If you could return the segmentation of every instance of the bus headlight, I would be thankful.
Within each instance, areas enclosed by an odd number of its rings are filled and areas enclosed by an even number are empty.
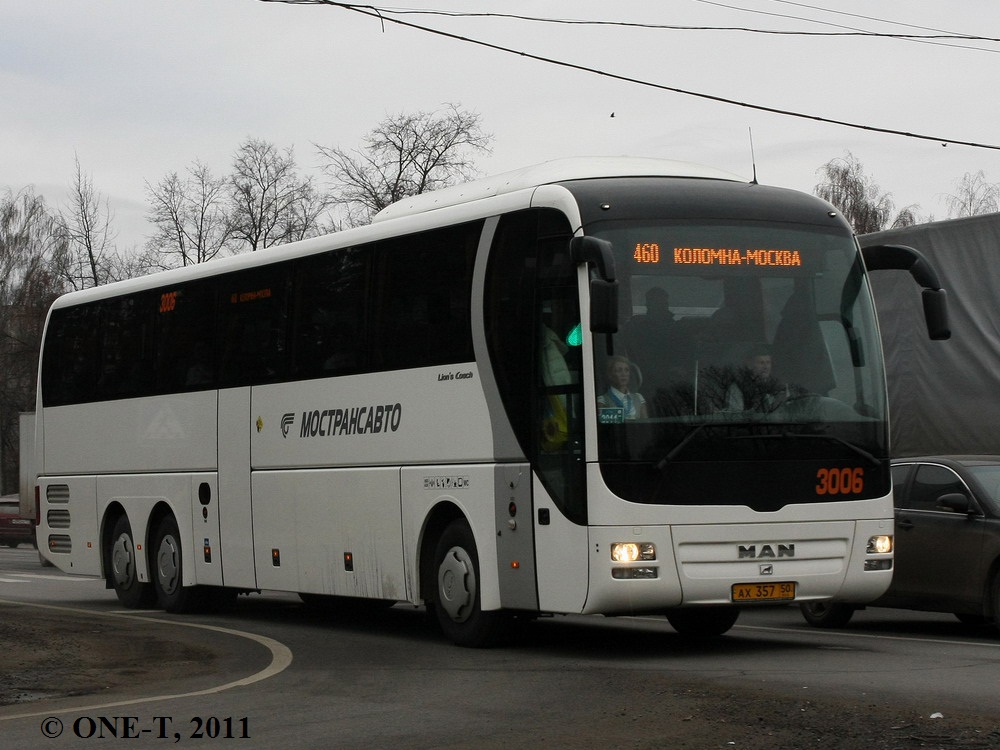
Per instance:
[[[648,561],[656,559],[656,551],[654,543],[645,542],[641,543],[629,542],[622,543],[613,543],[610,548],[611,550],[611,558],[614,562],[621,563],[627,563],[639,561]]]
[[[868,542],[866,552],[869,554],[885,554],[893,552],[893,537],[890,535],[878,535],[870,538]]]

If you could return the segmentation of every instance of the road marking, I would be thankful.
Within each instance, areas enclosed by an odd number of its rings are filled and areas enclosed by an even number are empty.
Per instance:
[[[791,627],[762,626],[735,624],[730,632],[738,630],[747,630],[780,633],[784,635],[803,636],[822,636],[891,641],[909,641],[947,645],[991,648],[996,649],[1000,648],[1000,643],[989,640],[967,640],[963,641],[915,636],[889,635],[834,629]],[[663,624],[667,622],[662,618],[648,616],[636,616],[622,619],[630,619]],[[849,648],[833,646],[819,646],[820,648]]]
[[[100,578],[63,575],[51,575],[26,573],[24,574],[13,574],[15,577],[0,577],[0,582],[9,583],[28,583],[38,579],[55,580],[70,583],[91,583],[97,581],[104,581]]]
[[[293,658],[291,650],[281,642],[258,634],[217,626],[163,619],[141,615],[99,611],[0,599],[0,604],[20,606],[27,606],[79,615],[115,617],[145,622],[155,622],[168,625],[195,628],[243,638],[256,642],[269,650],[272,656],[270,664],[263,669],[244,678],[208,688],[184,693],[169,694],[96,704],[90,704],[58,708],[57,713],[94,711],[114,707],[135,705],[160,701],[174,700],[219,693],[234,688],[247,686],[273,677],[285,670],[291,663]],[[0,716],[0,722],[18,719],[49,715],[54,712],[51,707],[44,710],[11,715]]]
[[[733,629],[765,631],[789,634],[820,636],[827,635],[833,637],[893,641],[911,641],[923,643],[931,643],[947,645],[995,648],[1000,648],[1000,643],[990,642],[989,640],[977,641],[967,640],[963,641],[915,636],[882,635],[873,633],[866,633],[833,629],[802,630],[802,629],[765,626],[737,625]]]

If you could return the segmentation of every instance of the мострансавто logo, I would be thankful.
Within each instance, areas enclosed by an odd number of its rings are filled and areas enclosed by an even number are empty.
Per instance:
[[[401,421],[401,403],[392,404],[303,411],[301,415],[298,437],[303,438],[374,434],[395,432],[399,429]],[[292,431],[296,418],[296,412],[284,413],[281,419],[281,429],[283,438],[287,438]]]

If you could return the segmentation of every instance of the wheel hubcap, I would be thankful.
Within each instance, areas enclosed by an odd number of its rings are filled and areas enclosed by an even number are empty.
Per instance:
[[[173,592],[179,584],[178,577],[180,566],[179,555],[176,540],[168,536],[161,540],[157,553],[157,570],[158,580],[163,591],[168,594]]]
[[[473,563],[467,552],[459,547],[452,547],[441,562],[438,573],[438,583],[439,603],[453,620],[457,622],[465,621],[471,613],[476,593],[476,584]]]
[[[126,589],[133,581],[135,577],[135,564],[133,547],[130,537],[123,533],[114,543],[112,549],[112,574],[115,585]]]

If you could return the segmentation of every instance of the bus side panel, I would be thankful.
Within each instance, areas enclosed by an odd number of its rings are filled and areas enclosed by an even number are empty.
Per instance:
[[[534,517],[539,606],[541,611],[564,613],[582,613],[588,594],[588,528],[569,521],[549,497],[539,479],[534,477],[535,512]]]
[[[503,608],[531,611],[538,611],[538,597],[534,547],[532,498],[531,493],[531,472],[529,464],[498,464],[495,473],[495,505],[496,511],[497,565],[501,601]]]
[[[217,586],[222,586],[224,581],[221,549],[217,475],[212,474],[192,475],[190,479],[193,567],[195,580],[199,584]]]
[[[432,552],[437,543],[437,539],[426,535],[429,520],[436,511],[449,506],[450,513],[457,509],[468,523],[475,539],[480,567],[480,594],[482,610],[497,610],[506,604],[501,602],[501,590],[497,572],[498,542],[495,512],[495,466],[488,464],[458,465],[450,464],[402,468],[400,479],[402,502],[402,521],[408,586],[411,593],[410,600],[417,603],[431,596],[431,592],[420,590],[419,571],[420,552],[423,545],[429,545]]]
[[[39,478],[41,505],[37,536],[39,548],[45,550],[44,556],[63,572],[85,575],[101,576],[100,531],[97,513],[97,482],[94,476],[61,476]]]
[[[218,423],[218,450],[219,454],[218,503],[220,547],[224,584],[229,587],[258,589],[254,563],[254,544],[250,487],[250,440],[252,420],[250,404],[250,387],[225,389],[219,392]]]
[[[399,470],[395,468],[256,472],[253,476],[253,532],[256,543],[257,579],[260,587],[320,594],[394,600],[406,598],[401,536]]]
[[[192,540],[192,492],[193,480],[190,474],[173,474],[108,475],[96,477],[96,497],[98,529],[113,521],[107,518],[108,509],[113,503],[125,509],[135,542],[148,552],[153,551],[153,537],[156,531],[150,524],[150,517],[155,507],[164,505],[169,507],[177,523],[182,545],[182,555],[183,585],[213,582],[199,579],[195,563],[196,546],[200,547],[200,540]],[[147,555],[139,554],[136,561],[136,570],[140,581],[150,581],[152,573],[147,564]],[[99,536],[95,541],[95,548],[99,546]]]
[[[43,412],[44,426],[44,472],[49,475],[134,473],[138,470],[153,472],[186,471],[216,471],[216,420],[217,396],[215,390],[195,393],[45,408]]]
[[[477,364],[465,363],[255,387],[253,393],[252,463],[254,470],[335,466],[395,465],[493,460],[492,434]]]

